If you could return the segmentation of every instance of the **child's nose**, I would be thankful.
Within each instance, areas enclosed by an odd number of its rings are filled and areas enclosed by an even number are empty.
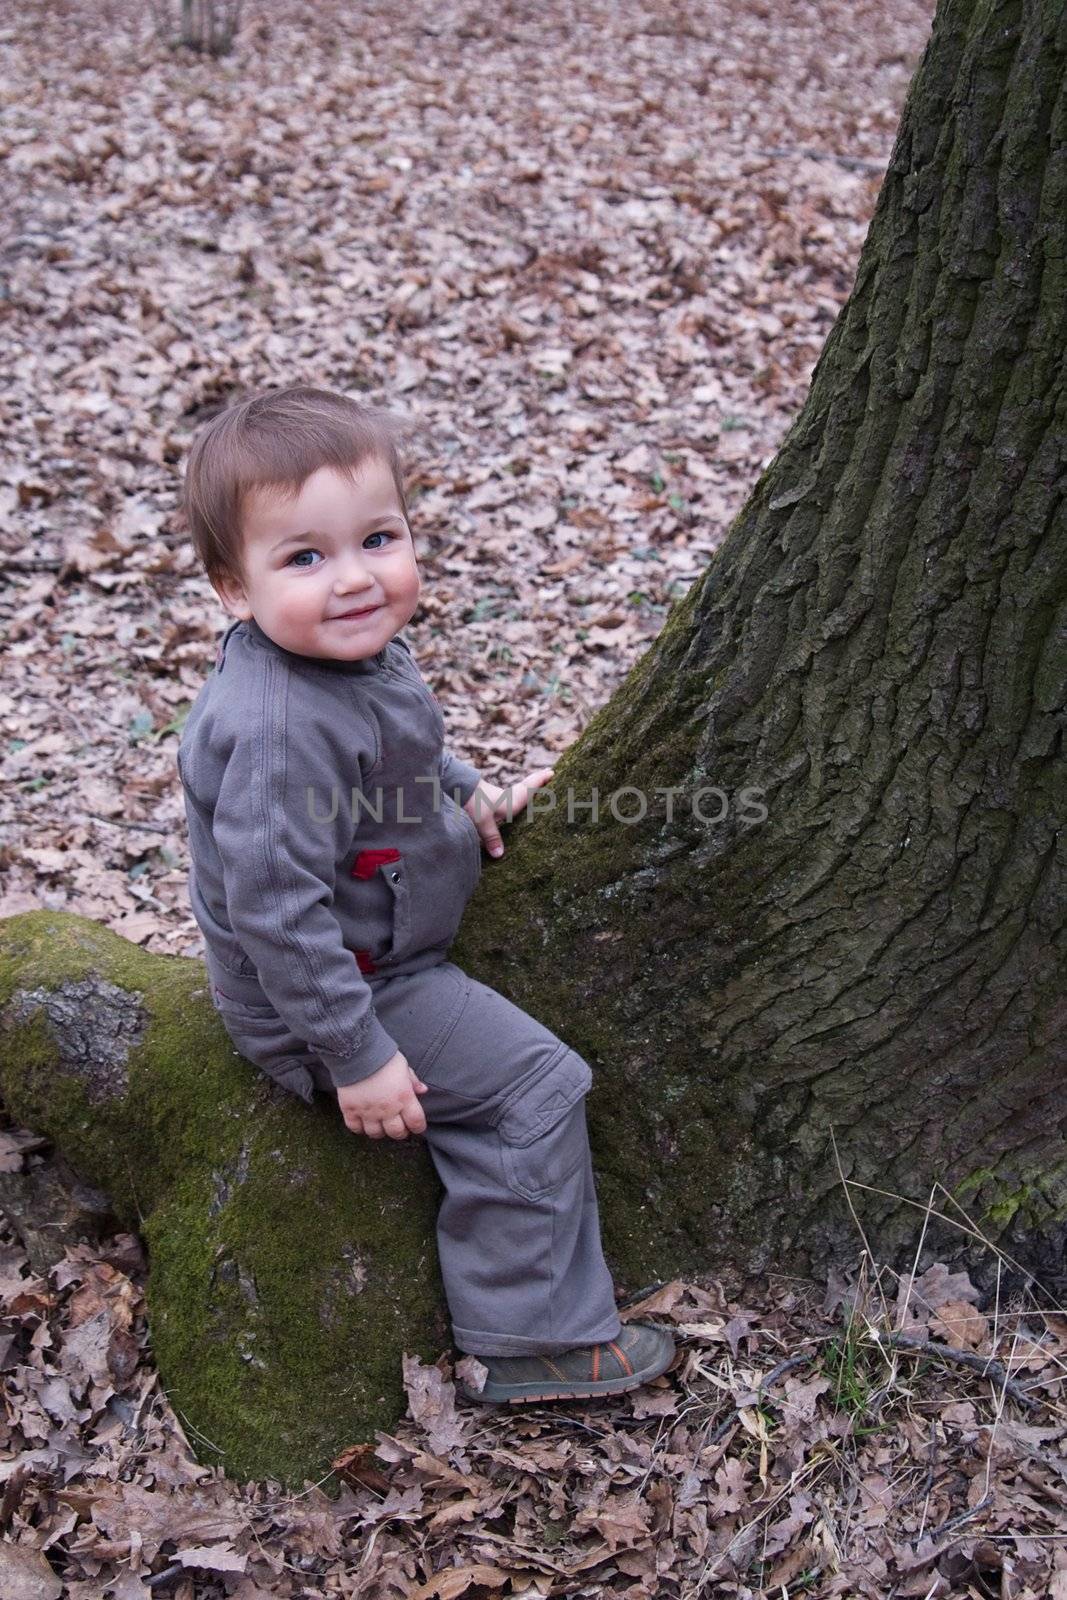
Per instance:
[[[342,593],[350,590],[368,587],[372,581],[367,565],[360,555],[342,555],[338,561],[338,567],[334,579],[334,590]]]

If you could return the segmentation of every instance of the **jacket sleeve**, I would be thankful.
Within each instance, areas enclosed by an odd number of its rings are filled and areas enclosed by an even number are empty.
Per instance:
[[[353,829],[348,799],[352,773],[358,777],[359,722],[342,730],[329,727],[323,717],[299,713],[282,682],[275,697],[264,695],[262,721],[237,736],[223,772],[214,813],[213,835],[221,859],[228,914],[236,936],[256,968],[261,987],[285,1024],[326,1065],[337,1088],[373,1075],[399,1048],[374,1015],[372,991],[359,971],[353,951],[344,946],[341,927],[332,909],[337,869],[350,848]]]
[[[460,805],[464,805],[474,791],[480,781],[480,774],[475,768],[455,757],[448,749],[444,748],[441,755],[439,766],[442,787],[449,796],[456,797]]]

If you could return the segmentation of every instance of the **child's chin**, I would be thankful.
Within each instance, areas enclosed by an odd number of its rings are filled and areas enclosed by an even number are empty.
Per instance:
[[[318,628],[284,631],[274,635],[275,642],[295,654],[328,659],[353,660],[373,655],[383,647],[387,636],[381,627],[371,628],[357,624],[331,623]]]
[[[372,630],[354,630],[347,636],[329,640],[316,652],[334,659],[350,661],[365,659],[373,656],[383,649],[388,642],[390,635],[386,630],[376,629]]]

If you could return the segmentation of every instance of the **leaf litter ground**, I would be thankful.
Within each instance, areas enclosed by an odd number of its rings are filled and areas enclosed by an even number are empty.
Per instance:
[[[623,1311],[673,1328],[680,1352],[671,1371],[635,1393],[606,1402],[507,1409],[457,1402],[451,1360],[404,1360],[409,1413],[395,1431],[341,1450],[334,1464],[339,1498],[315,1484],[289,1495],[269,1481],[239,1485],[209,1466],[211,1443],[198,1439],[199,1465],[153,1369],[142,1293],[144,1262],[132,1235],[71,1247],[53,1270],[36,1277],[11,1234],[0,1240],[0,1363],[7,1397],[2,1437],[0,1587],[7,1600],[140,1600],[162,1592],[193,1600],[317,1597],[590,1596],[721,1596],[1008,1597],[1067,1597],[1063,1542],[1067,1486],[1062,1378],[1067,1362],[1067,1316],[1040,1309],[1032,1294],[1003,1299],[983,1313],[968,1277],[935,1264],[917,1278],[877,1269],[864,1255],[855,1274],[832,1274],[827,1288],[776,1278],[728,1287],[710,1279],[654,1285]]]
[[[319,381],[404,409],[420,431],[411,504],[426,586],[410,639],[445,709],[452,746],[499,783],[555,758],[610,695],[710,557],[803,400],[813,365],[848,289],[932,8],[915,0],[607,5],[305,4],[251,7],[235,55],[217,64],[163,49],[132,2],[89,8],[67,0],[6,17],[0,179],[5,221],[0,329],[8,373],[0,479],[5,578],[0,914],[46,906],[93,916],[149,949],[197,956],[203,947],[188,911],[175,745],[225,622],[174,515],[181,464],[196,423],[233,395],[288,380]],[[628,1310],[674,1327],[681,1354],[664,1379],[614,1403],[499,1413],[456,1402],[450,1361],[406,1367],[409,1415],[394,1433],[340,1455],[341,1498],[229,1481],[195,1461],[151,1364],[135,1239],[78,1247],[39,1277],[10,1233],[2,1241],[4,1395],[0,1590],[5,1596],[138,1597],[621,1595],[1067,1596],[1063,1379],[1067,1322],[1036,1290],[981,1310],[967,1277],[934,1266],[912,1283],[859,1256],[826,1290],[795,1280],[661,1284]],[[10,1171],[45,1160],[32,1138],[8,1130],[0,1155]]]

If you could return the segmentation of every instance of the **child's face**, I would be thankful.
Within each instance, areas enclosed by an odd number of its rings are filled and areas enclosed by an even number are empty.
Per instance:
[[[276,644],[299,655],[340,660],[362,659],[377,653],[409,621],[419,601],[420,583],[412,539],[388,464],[377,458],[364,464],[354,482],[331,468],[322,468],[305,481],[296,499],[281,499],[259,489],[248,496],[243,519],[243,580],[218,585],[220,597],[231,616],[254,621]]]

